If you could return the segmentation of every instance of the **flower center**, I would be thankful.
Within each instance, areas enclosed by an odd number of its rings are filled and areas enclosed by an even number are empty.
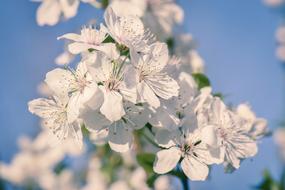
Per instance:
[[[78,79],[77,80],[77,88],[80,93],[84,93],[83,92],[86,86],[87,87],[91,82],[86,80],[86,78],[80,78]]]
[[[218,135],[218,136],[224,140],[226,140],[228,136],[228,135],[225,129],[224,129],[220,127],[217,129]]]
[[[195,149],[197,145],[198,145],[203,141],[199,140],[198,141],[192,142],[187,142],[183,143],[180,147],[182,153],[183,153],[182,157],[185,157],[187,155],[195,155],[193,156],[198,157],[196,153],[195,154]]]
[[[119,84],[120,84],[118,80],[112,78],[108,80],[105,82],[105,84],[106,90],[109,91],[118,90]]]

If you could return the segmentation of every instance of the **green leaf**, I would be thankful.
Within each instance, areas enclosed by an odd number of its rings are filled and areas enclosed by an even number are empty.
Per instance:
[[[154,183],[156,180],[160,175],[155,173],[151,174],[153,175],[148,176],[148,178],[146,182],[147,183],[149,187],[153,188],[154,187]]]
[[[82,124],[81,129],[83,136],[84,137],[88,138],[90,133],[87,128],[86,128],[84,124]]]
[[[55,174],[56,173],[58,175],[65,169],[68,167],[66,163],[63,161],[60,162],[55,166],[53,170]]]
[[[106,9],[107,8],[109,4],[109,0],[102,0],[101,2],[103,10],[104,9]]]
[[[114,43],[115,41],[109,34],[103,42],[104,43]]]
[[[282,174],[280,184],[280,190],[284,190],[285,188],[285,169],[284,167]]]
[[[139,165],[143,167],[147,174],[153,173],[153,164],[155,160],[155,155],[151,153],[138,153],[136,157],[139,164]]]
[[[214,98],[215,97],[218,97],[222,100],[224,100],[224,96],[225,97],[222,93],[218,92],[217,93],[213,93]]]
[[[256,187],[257,190],[281,190],[283,189],[279,189],[279,185],[272,177],[268,170],[265,170],[263,176],[263,181],[258,185]]]
[[[168,48],[171,54],[174,54],[174,49],[175,43],[174,39],[170,37],[171,38],[166,39],[166,43],[168,46]]]
[[[193,73],[192,75],[194,79],[197,84],[199,89],[201,89],[205,87],[210,86],[210,82],[207,76],[201,73]]]
[[[1,177],[0,179],[0,190],[4,190],[5,188],[4,181]]]

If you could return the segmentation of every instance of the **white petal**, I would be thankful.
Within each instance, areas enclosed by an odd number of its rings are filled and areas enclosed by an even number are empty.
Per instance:
[[[64,52],[57,56],[55,60],[55,63],[58,65],[62,65],[60,66],[65,65],[66,65],[70,64],[73,60],[74,59],[74,55],[73,55],[66,51],[64,51]]]
[[[138,53],[132,49],[130,49],[130,56],[132,64],[133,65],[136,67],[141,67],[139,66],[143,65],[143,57]]]
[[[172,97],[178,96],[179,91],[179,87],[176,81],[170,77],[166,74],[163,73],[159,73],[159,74],[147,77],[146,82],[156,95],[164,99],[169,99]]]
[[[156,155],[156,159],[153,166],[154,172],[155,172],[159,174],[163,174],[168,172],[175,168],[181,156],[181,151],[176,147],[172,147],[172,148],[159,151]]]
[[[166,148],[171,148],[169,147],[175,146],[175,144],[173,140],[172,132],[165,129],[160,129],[159,131],[158,129],[155,135],[156,142],[160,145],[159,146]]]
[[[61,7],[65,18],[68,18],[66,19],[73,17],[77,14],[77,10],[79,5],[79,0],[60,0]]]
[[[113,27],[115,23],[116,19],[117,21],[117,17],[116,15],[112,9],[113,8],[107,8],[104,14],[104,19],[108,29],[109,29],[109,32],[112,33],[113,31]],[[114,37],[111,33],[110,35],[114,38]]]
[[[209,147],[209,150],[210,156],[208,157],[212,158],[211,164],[219,164],[225,161],[225,152],[224,148],[220,147],[216,148],[213,148]],[[210,162],[209,163],[210,165]]]
[[[105,115],[107,119],[108,119],[111,121],[115,121],[120,120],[125,113],[123,106],[123,99],[121,95],[117,92],[114,91],[106,92],[104,88],[103,90],[104,96],[104,100],[103,104],[100,109],[101,113]]]
[[[193,157],[187,156],[182,160],[181,165],[183,171],[189,179],[190,179],[194,181],[201,181],[206,180],[207,177],[209,172],[209,169],[207,165],[199,161],[195,158]]]
[[[106,143],[108,138],[109,131],[106,129],[102,129],[102,130],[91,132],[90,136],[90,140],[95,144],[98,145],[102,145]]]
[[[216,133],[215,126],[209,125],[204,127],[201,130],[201,140],[208,145],[209,145],[213,147],[217,147],[218,145],[218,138]]]
[[[86,51],[91,48],[93,48],[93,46],[85,43],[77,42],[76,42],[69,44],[68,47],[69,52],[73,54],[78,54]]]
[[[177,110],[173,110],[169,108],[167,108],[162,105],[163,106],[161,106],[155,110],[152,116],[149,121],[153,126],[160,128],[169,129],[167,130],[172,130],[177,129],[178,126],[180,122],[180,120],[181,119],[177,118],[175,111]]]
[[[82,102],[80,100],[80,94],[79,92],[75,92],[69,100],[67,107],[67,114],[68,122],[71,123],[78,119],[79,115],[80,112],[79,112],[82,106]]]
[[[137,85],[137,84],[139,80],[138,72],[137,71],[134,67],[135,66],[129,65],[128,64],[125,68],[124,81],[126,85],[126,87],[131,88]]]
[[[254,141],[249,137],[245,135],[240,135],[231,140],[234,145],[234,147],[232,148],[236,153],[237,157],[242,158],[252,157],[253,156],[257,154],[258,150],[258,148],[256,142]]]
[[[112,43],[104,43],[99,46],[93,48],[99,51],[100,51],[106,55],[106,57],[111,58],[109,59],[114,59],[114,60],[119,58],[120,57],[120,53],[116,47],[116,45]]]
[[[85,124],[85,127],[90,131],[97,131],[102,129],[103,127],[111,124],[109,120],[108,120],[101,114],[97,111],[95,111],[91,109],[86,108],[86,109],[81,110],[80,117],[81,118],[82,118]]]
[[[251,109],[249,105],[247,104],[240,104],[239,106],[238,104],[237,110],[236,110],[239,115],[244,118],[248,120],[255,120],[256,118],[255,114],[254,113]]]
[[[156,68],[156,71],[160,71],[164,68],[167,63],[169,58],[167,45],[164,43],[157,42],[157,43],[152,44],[150,48],[150,52],[152,56],[151,59],[150,63],[149,63],[151,66]]]
[[[49,118],[53,112],[57,109],[57,104],[52,100],[47,99],[43,98],[41,98],[33,100],[28,103],[28,108],[31,113],[35,114],[40,117],[43,118]]]
[[[65,34],[61,36],[60,36],[56,39],[60,40],[61,39],[73,40],[71,41],[78,41],[76,42],[80,41],[81,37],[81,36],[75,33],[68,33],[66,34]]]
[[[123,96],[125,100],[127,100],[135,104],[137,103],[137,91],[135,86],[133,87],[129,87],[131,88],[126,87],[126,85],[122,82],[120,86],[120,92]]]
[[[82,149],[83,145],[83,137],[81,129],[81,124],[76,122],[74,123],[69,127],[71,127],[70,131],[71,135],[70,133],[71,137],[69,138],[72,138],[77,145],[78,147]]]
[[[145,82],[142,82],[137,85],[137,89],[140,96],[141,100],[148,102],[149,104],[155,108],[158,108],[160,106],[160,102],[157,96],[156,96],[152,90]]]
[[[100,91],[96,83],[91,83],[93,84],[86,86],[82,95],[82,100],[85,106],[87,106],[92,109],[95,110],[99,108],[101,106],[104,99],[104,96],[101,90]]]
[[[225,161],[231,164],[234,168],[238,169],[240,166],[240,159],[237,157],[236,152],[232,151],[225,150],[226,152],[225,157]]]
[[[70,71],[58,68],[47,73],[45,81],[46,83],[52,91],[60,97],[68,97],[70,89],[70,84],[74,82],[75,81],[75,77],[74,76]]]
[[[148,121],[149,121],[150,113],[146,106],[145,105],[141,106],[137,106],[129,102],[125,102],[124,105],[126,110],[126,114],[124,117],[126,120],[127,118],[127,123],[129,123],[129,126],[136,130],[139,129],[143,128]]]
[[[58,23],[60,17],[61,11],[60,6],[58,2],[53,0],[51,1],[43,1],[39,8],[37,10],[37,22],[40,26],[47,25],[54,25]]]
[[[132,131],[128,128],[125,127],[123,121],[119,121],[112,124],[109,128],[109,137],[108,135],[109,143],[111,149],[117,152],[126,152],[130,149],[132,145],[133,139]]]
[[[187,103],[193,99],[198,93],[198,90],[197,85],[192,76],[187,73],[183,72],[181,72],[179,76],[179,80],[180,92],[179,91],[181,102],[183,103],[187,102]]]

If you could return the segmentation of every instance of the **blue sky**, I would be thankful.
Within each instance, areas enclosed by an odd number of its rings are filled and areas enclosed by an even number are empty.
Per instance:
[[[274,35],[279,22],[279,16],[262,4],[261,0],[217,0],[213,1],[205,0],[180,0],[185,10],[185,23],[184,28],[187,32],[191,32],[198,43],[198,49],[205,60],[207,73],[211,80],[214,91],[221,92],[227,95],[226,101],[236,105],[241,102],[250,102],[257,115],[267,118],[271,129],[275,128],[281,120],[285,113],[284,95],[285,70],[275,57],[275,45]],[[70,31],[75,31],[92,18],[102,18],[102,12],[94,9],[87,5],[81,5],[78,16],[54,27],[40,27],[36,25],[35,14],[38,4],[25,0],[0,0],[0,55],[1,59],[0,82],[1,86],[0,97],[0,120],[1,124],[0,141],[0,159],[9,162],[17,150],[17,138],[21,135],[26,134],[34,137],[39,129],[36,118],[27,111],[27,101],[37,97],[36,88],[37,84],[44,79],[45,73],[55,67],[54,58],[62,51],[63,43],[56,40],[56,37]],[[239,170],[230,175],[223,173],[222,167],[214,167],[211,178],[208,182],[191,182],[192,189],[203,190],[211,189],[216,190],[246,190],[261,180],[262,169],[269,168],[277,177],[280,172],[281,163],[278,159],[272,139],[268,138],[261,143],[258,155],[252,159],[244,162]]]

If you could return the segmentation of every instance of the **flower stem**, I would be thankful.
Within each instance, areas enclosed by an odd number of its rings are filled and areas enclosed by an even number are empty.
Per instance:
[[[184,174],[183,178],[180,178],[182,183],[183,187],[184,190],[190,190],[189,183],[188,184],[188,179]]]
[[[155,141],[151,140],[153,139],[151,138],[147,135],[145,129],[142,134],[143,137],[147,140],[148,140],[149,143],[158,148],[160,148]]]
[[[180,179],[183,186],[183,190],[190,190],[189,182],[187,177],[181,169],[176,169],[178,170],[174,170],[169,173],[171,175],[175,176]]]

